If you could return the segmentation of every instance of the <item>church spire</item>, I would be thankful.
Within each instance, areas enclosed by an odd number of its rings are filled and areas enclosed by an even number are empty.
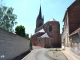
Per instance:
[[[37,18],[38,19],[39,19],[43,20],[42,15],[41,8],[41,4],[40,7],[39,14]]]

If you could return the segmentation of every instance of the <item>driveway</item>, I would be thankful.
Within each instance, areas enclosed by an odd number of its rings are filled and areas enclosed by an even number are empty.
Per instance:
[[[40,49],[35,49],[31,51],[31,53],[24,57],[22,60],[50,60],[52,59],[48,56],[46,55],[48,54],[46,54],[49,49],[42,48]]]

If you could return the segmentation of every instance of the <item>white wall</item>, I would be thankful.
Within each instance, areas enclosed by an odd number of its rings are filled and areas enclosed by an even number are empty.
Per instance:
[[[30,46],[30,41],[26,39],[12,33],[6,31],[0,28],[0,60],[10,60],[19,55],[23,53],[28,51],[30,49],[29,44]],[[1,58],[2,55],[4,55],[4,58]]]

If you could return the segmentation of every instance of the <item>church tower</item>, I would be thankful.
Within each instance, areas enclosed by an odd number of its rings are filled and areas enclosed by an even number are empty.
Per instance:
[[[80,1],[80,0],[76,0],[76,1]]]
[[[44,23],[44,18],[42,17],[41,6],[40,4],[40,8],[39,13],[36,20],[36,29],[43,25]]]

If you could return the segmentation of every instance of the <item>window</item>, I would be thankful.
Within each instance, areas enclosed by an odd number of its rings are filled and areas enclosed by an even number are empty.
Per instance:
[[[49,28],[49,32],[53,31],[52,30],[52,26],[50,24]]]
[[[42,24],[43,23],[39,23],[39,28]]]

